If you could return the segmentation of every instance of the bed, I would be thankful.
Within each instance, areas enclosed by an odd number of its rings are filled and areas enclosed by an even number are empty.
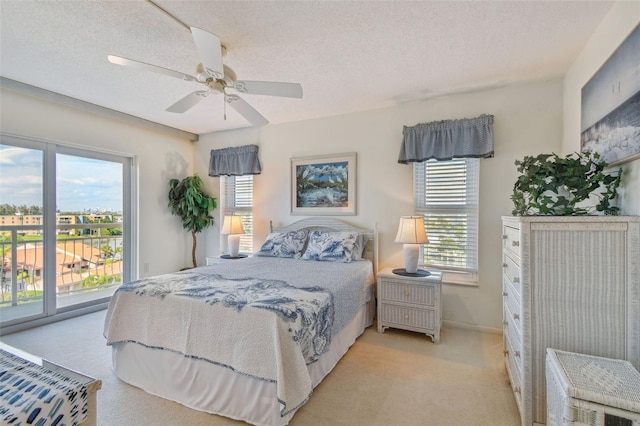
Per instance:
[[[375,269],[377,246],[375,231],[357,228],[335,219],[309,218],[272,231],[259,251],[249,258],[222,261],[214,265],[139,280],[123,284],[112,297],[106,316],[104,334],[112,350],[113,371],[123,381],[158,396],[175,401],[194,409],[224,416],[258,425],[286,425],[311,396],[313,390],[332,369],[364,330],[372,324],[375,311]]]

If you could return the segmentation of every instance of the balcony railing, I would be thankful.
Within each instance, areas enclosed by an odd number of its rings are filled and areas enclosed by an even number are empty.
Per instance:
[[[55,271],[55,289],[58,297],[66,297],[115,287],[120,284],[123,269],[122,248],[122,223],[94,223],[90,224],[56,225],[55,260],[53,264]],[[43,225],[12,225],[0,227],[0,257],[2,261],[2,267],[0,271],[0,307],[11,306],[34,301],[42,300],[45,287],[44,278],[52,274],[45,274],[45,251],[43,235]]]

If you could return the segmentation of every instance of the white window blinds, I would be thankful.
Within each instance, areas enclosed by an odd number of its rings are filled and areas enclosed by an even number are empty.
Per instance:
[[[245,253],[253,253],[253,175],[245,175],[243,176],[225,176],[221,177],[221,190],[222,198],[221,202],[222,210],[222,215],[241,215],[245,234],[240,236],[240,252]],[[227,238],[224,235],[221,241],[226,248]]]
[[[422,259],[424,264],[446,270],[477,272],[479,174],[479,160],[472,158],[443,161],[431,161],[414,163],[414,206],[415,214],[424,216],[429,243],[422,245]]]

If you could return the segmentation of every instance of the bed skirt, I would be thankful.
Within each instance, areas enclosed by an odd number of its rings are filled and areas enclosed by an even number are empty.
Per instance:
[[[185,358],[179,353],[150,348],[134,343],[117,343],[112,345],[113,368],[117,377],[127,383],[140,388],[151,394],[171,400],[193,409],[244,421],[256,425],[286,425],[295,414],[295,410],[282,418],[276,394],[276,383],[262,380],[236,373],[229,369],[203,360]],[[332,341],[331,349],[308,367],[314,389],[333,368],[367,326],[372,325],[375,313],[375,297],[370,297],[369,302],[363,306],[356,316]]]

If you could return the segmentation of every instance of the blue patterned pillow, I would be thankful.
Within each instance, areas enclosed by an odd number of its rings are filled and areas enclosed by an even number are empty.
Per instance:
[[[308,238],[308,231],[291,231],[284,233],[270,233],[265,241],[259,251],[255,253],[255,256],[277,257],[288,258],[300,258]]]
[[[352,262],[353,251],[357,236],[357,233],[341,232],[330,232],[312,231],[309,236],[309,241],[305,252],[302,258],[306,260],[331,261]]]

